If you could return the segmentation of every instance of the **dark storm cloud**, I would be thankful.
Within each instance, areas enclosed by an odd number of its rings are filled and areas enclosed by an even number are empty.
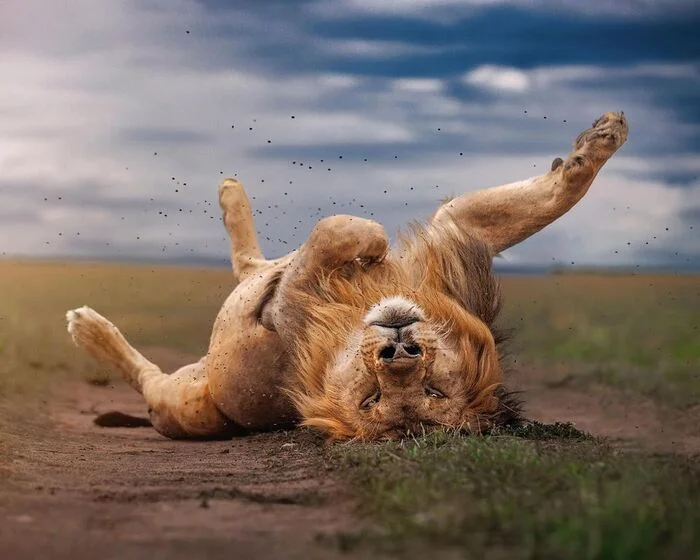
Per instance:
[[[384,60],[369,60],[360,53],[354,57],[335,57],[331,54],[325,54],[326,64],[334,69],[360,74],[446,77],[486,63],[525,68],[562,64],[602,64],[608,66],[621,66],[642,61],[652,62],[693,61],[700,57],[700,43],[697,39],[697,26],[700,19],[700,10],[675,18],[656,18],[649,20],[627,20],[586,16],[571,12],[529,10],[511,6],[496,6],[471,12],[466,16],[448,23],[365,14],[354,19],[311,23],[308,28],[317,37],[329,39],[400,41],[410,40],[411,44],[435,48],[438,52],[413,55],[409,57],[392,57],[389,64]]]
[[[312,8],[324,2],[284,2],[232,3],[204,1],[199,4],[217,16],[202,32],[222,45],[230,42],[231,48],[218,48],[204,64],[229,65],[231,53],[235,52],[237,62],[282,75],[315,74],[326,71],[342,72],[360,76],[453,77],[483,64],[494,64],[527,69],[545,65],[596,64],[621,67],[641,61],[659,63],[697,60],[700,56],[700,43],[696,38],[700,10],[691,2],[677,3],[677,10],[650,11],[647,17],[617,17],[564,9],[541,8],[535,3],[528,7],[507,3],[476,7],[465,1],[463,9],[454,9],[449,22],[369,10],[358,12],[338,10],[343,16],[329,19],[318,16]],[[360,42],[367,42],[378,47],[369,50],[361,48]],[[405,51],[390,47],[404,44]],[[346,49],[331,48],[345,43]]]
[[[571,107],[562,115],[557,109],[573,91],[581,102],[589,106],[595,98],[623,108],[643,100],[677,117],[685,129],[661,138],[655,133],[656,124],[642,114],[634,115],[635,141],[626,147],[627,154],[643,156],[700,152],[700,42],[696,37],[700,22],[700,12],[688,3],[677,3],[676,10],[646,18],[596,17],[571,10],[547,11],[504,4],[476,9],[472,6],[449,22],[368,12],[328,21],[308,16],[301,7],[312,3],[299,3],[279,10],[289,19],[288,32],[280,35],[254,33],[255,25],[264,26],[265,19],[256,7],[246,11],[256,24],[248,30],[249,40],[245,42],[246,61],[271,75],[315,76],[322,72],[344,73],[370,80],[362,85],[368,104],[377,90],[377,81],[399,77],[438,78],[443,81],[446,96],[461,104],[483,105],[483,115],[469,115],[474,128],[503,123],[512,125],[514,117],[541,101],[552,100],[550,118],[565,119],[578,125],[581,121]],[[462,75],[487,64],[524,71],[551,66],[606,68],[600,75],[574,75],[544,91],[537,89],[510,96],[461,81]],[[537,129],[530,118],[533,132],[522,140],[512,134],[491,138],[459,138],[443,133],[439,139],[424,136],[406,152],[428,154],[454,148],[464,152],[540,152],[561,149],[550,130]],[[361,110],[363,97],[354,90],[314,101],[315,110]],[[304,147],[296,152],[293,144],[252,152],[265,157],[323,157],[327,143]],[[673,74],[630,72],[636,65],[685,65],[687,70]],[[506,116],[492,116],[488,106],[498,102],[510,103],[513,110]],[[355,157],[364,156],[362,145],[337,145]],[[238,49],[242,46],[238,34],[222,26],[221,37],[234,37]],[[396,148],[389,146],[379,149],[374,158],[383,159]],[[421,113],[414,113],[414,124],[420,124]],[[363,42],[372,45],[371,49],[362,48]],[[214,3],[221,12],[226,10],[218,3]]]
[[[87,3],[77,17],[48,20],[39,35],[30,9],[26,18],[26,32],[14,32],[0,65],[17,56],[0,102],[0,150],[8,143],[14,181],[0,181],[0,223],[43,223],[41,235],[52,238],[82,217],[98,216],[79,238],[62,239],[60,247],[82,255],[192,258],[196,255],[225,255],[228,248],[212,188],[175,193],[171,175],[191,175],[192,185],[212,185],[221,170],[234,169],[251,185],[262,244],[270,257],[297,247],[320,217],[339,211],[380,219],[391,233],[413,218],[425,218],[442,196],[457,193],[429,178],[432,170],[449,184],[477,188],[503,177],[524,178],[548,169],[552,155],[565,156],[577,134],[604,110],[625,109],[631,121],[630,140],[600,179],[609,198],[591,196],[565,220],[522,245],[523,260],[547,262],[575,253],[606,263],[623,238],[641,240],[664,220],[688,226],[663,239],[664,247],[640,252],[640,258],[667,258],[669,247],[691,256],[689,219],[697,219],[695,206],[683,211],[684,200],[697,193],[697,172],[691,160],[700,153],[700,45],[696,38],[700,15],[697,2],[640,2],[619,0],[591,3],[568,0],[481,2],[432,1],[423,14],[416,4],[381,1],[186,1],[174,3],[115,4],[108,18],[97,4]],[[586,227],[582,214],[594,218],[625,199],[636,203],[620,224],[584,240],[571,232]],[[280,192],[294,179],[293,199],[278,207]],[[494,67],[492,80],[472,80],[474,71]],[[435,79],[429,84],[397,84],[408,78]],[[24,172],[12,156],[28,152]],[[121,190],[102,177],[120,177]],[[396,190],[395,186],[421,188],[420,193]],[[54,158],[55,162],[36,171],[34,165]],[[23,176],[47,176],[40,182],[24,180]],[[355,177],[363,184],[353,195]]]

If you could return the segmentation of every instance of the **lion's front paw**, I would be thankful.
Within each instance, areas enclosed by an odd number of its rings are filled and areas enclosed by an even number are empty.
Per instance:
[[[368,220],[366,224],[366,229],[364,233],[358,254],[358,258],[362,259],[370,263],[381,261],[387,254],[389,246],[389,241],[383,226],[376,222]]]
[[[579,135],[574,143],[574,149],[565,163],[559,158],[555,159],[552,165],[553,172],[563,165],[564,176],[572,180],[591,177],[626,141],[628,134],[628,124],[623,112],[607,112],[594,122],[592,127],[584,131]]]
[[[593,124],[591,128],[581,133],[577,138],[574,145],[577,152],[581,151],[588,152],[583,155],[590,155],[599,158],[607,159],[618,149],[623,145],[628,136],[628,124],[623,112],[608,112],[597,119]]]
[[[306,246],[317,252],[319,258],[324,261],[335,264],[353,261],[357,259],[370,263],[382,260],[388,251],[388,239],[384,227],[377,222],[363,218],[345,215],[335,215],[324,218],[318,222],[307,241]]]

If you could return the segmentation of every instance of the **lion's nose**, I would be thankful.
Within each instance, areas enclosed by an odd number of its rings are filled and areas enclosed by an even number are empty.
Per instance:
[[[387,363],[393,362],[397,360],[411,360],[419,358],[422,354],[422,350],[420,346],[416,344],[408,344],[400,342],[394,342],[392,341],[382,348],[379,354],[379,358],[383,361]]]

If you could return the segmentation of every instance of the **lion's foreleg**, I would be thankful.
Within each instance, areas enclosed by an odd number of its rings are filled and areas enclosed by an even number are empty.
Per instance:
[[[524,240],[554,221],[569,210],[585,195],[597,174],[607,160],[620,148],[627,138],[628,130],[624,113],[606,113],[595,122],[592,127],[579,135],[574,144],[574,148],[566,160],[558,158],[552,163],[552,170],[544,175],[513,183],[466,194],[448,202],[439,208],[433,217],[434,223],[452,218],[478,231],[492,247],[496,254]]]
[[[276,330],[287,343],[292,343],[304,323],[305,314],[299,311],[311,302],[298,300],[308,297],[314,291],[313,284],[326,273],[359,259],[369,266],[380,261],[387,255],[389,244],[388,238],[382,224],[362,218],[344,215],[337,215],[322,219],[316,225],[305,242],[291,260],[282,278],[269,313]]]
[[[388,248],[388,238],[382,225],[372,220],[346,215],[335,215],[323,219],[318,222],[302,247],[296,260],[298,267],[303,270],[310,271],[326,268],[334,268],[358,259],[370,262],[379,261],[386,255]]]
[[[104,317],[89,307],[85,306],[67,312],[66,317],[68,323],[67,328],[75,344],[85,350],[94,358],[100,362],[106,364],[119,371],[125,380],[138,392],[142,394],[144,382],[148,378],[162,373],[158,367],[149,361],[135,349],[131,346],[116,326]]]

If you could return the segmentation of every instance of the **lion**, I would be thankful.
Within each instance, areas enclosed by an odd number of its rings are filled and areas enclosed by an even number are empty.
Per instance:
[[[320,220],[300,248],[276,260],[265,260],[257,241],[250,203],[240,181],[226,178],[219,188],[219,200],[230,241],[230,256],[236,285],[215,319],[206,356],[168,375],[134,349],[112,323],[87,306],[67,312],[68,330],[74,342],[98,360],[116,369],[146,401],[152,427],[168,438],[216,438],[303,425],[320,431],[333,440],[374,440],[399,438],[442,427],[477,433],[522,420],[517,401],[504,385],[499,333],[494,325],[501,305],[499,286],[492,269],[493,257],[529,237],[567,212],[585,195],[601,167],[625,142],[629,131],[624,113],[608,112],[578,136],[567,160],[555,159],[549,172],[526,180],[465,194],[444,202],[423,225],[414,225],[391,249],[384,227],[375,221],[348,215],[334,215]]]

